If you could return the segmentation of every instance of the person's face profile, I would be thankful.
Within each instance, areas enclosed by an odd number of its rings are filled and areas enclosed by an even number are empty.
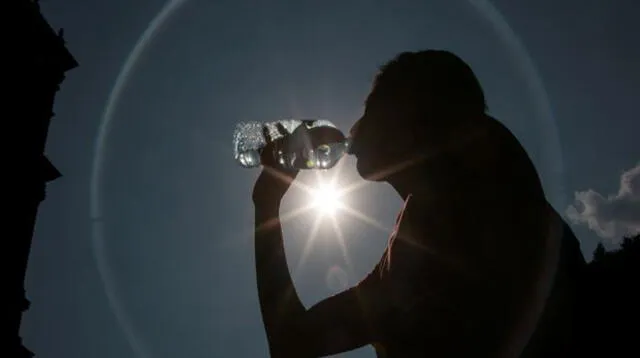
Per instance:
[[[356,166],[359,174],[365,179],[371,179],[380,169],[388,159],[389,155],[389,146],[392,146],[395,139],[392,133],[394,130],[394,119],[382,106],[369,98],[365,105],[364,112],[361,118],[356,121],[350,130],[350,135],[352,138],[352,145],[351,152],[357,159]]]
[[[419,110],[426,103],[417,103],[413,98],[395,98],[381,97],[378,93],[372,92],[367,99],[362,117],[351,128],[352,145],[351,152],[357,159],[356,166],[359,174],[366,180],[381,181],[387,179],[378,175],[426,150],[430,146],[423,134],[430,116]],[[431,130],[436,132],[436,127]]]

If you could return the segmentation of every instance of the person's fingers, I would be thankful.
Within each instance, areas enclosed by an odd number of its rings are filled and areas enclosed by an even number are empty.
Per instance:
[[[263,125],[262,129],[262,133],[265,140],[267,144],[271,143],[273,140],[273,139],[267,125]]]
[[[295,148],[301,148],[310,149],[312,148],[311,137],[309,134],[309,126],[312,125],[312,121],[305,120],[298,126],[290,136],[288,143]]]
[[[277,122],[276,124],[276,128],[282,137],[286,137],[289,133],[288,132],[284,126],[281,122]]]
[[[287,137],[274,137],[269,129],[268,125],[264,125],[262,130],[263,136],[266,142],[266,146],[262,149],[263,153],[262,155],[263,165],[266,166],[273,167],[277,166],[279,158],[283,155],[282,150],[283,152],[283,139]],[[280,127],[284,128],[281,123],[277,123],[276,127],[280,132]]]

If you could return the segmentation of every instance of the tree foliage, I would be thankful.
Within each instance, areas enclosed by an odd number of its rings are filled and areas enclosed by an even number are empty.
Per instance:
[[[586,350],[595,355],[615,357],[640,356],[637,340],[640,335],[640,234],[623,238],[619,248],[608,252],[600,242],[593,254],[593,259],[588,265],[582,295],[585,305],[585,320],[583,328],[587,331],[582,334]]]

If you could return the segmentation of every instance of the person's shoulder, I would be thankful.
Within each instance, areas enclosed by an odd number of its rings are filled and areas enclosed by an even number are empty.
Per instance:
[[[493,156],[496,160],[497,164],[501,166],[501,170],[508,172],[513,172],[522,175],[537,176],[537,172],[531,159],[525,148],[516,135],[501,121],[491,116],[487,115],[485,119],[487,136],[487,147],[490,147]]]
[[[492,116],[486,114],[484,121],[488,140],[489,140],[499,148],[503,150],[507,149],[520,151],[524,150],[518,138],[506,124]]]

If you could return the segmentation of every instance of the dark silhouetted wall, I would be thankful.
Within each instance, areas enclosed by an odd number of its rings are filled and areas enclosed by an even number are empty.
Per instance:
[[[46,183],[61,176],[57,169],[51,164],[44,154],[49,124],[54,115],[53,108],[54,99],[66,72],[79,65],[66,48],[61,31],[54,31],[41,14],[37,1],[25,0],[11,0],[3,3],[2,10],[11,20],[11,31],[5,35],[3,56],[8,63],[3,76],[9,80],[3,84],[5,88],[3,128],[8,160],[3,168],[5,199],[5,219],[3,240],[5,244],[3,259],[5,269],[3,293],[5,297],[1,322],[3,334],[8,334],[0,351],[0,356],[10,358],[33,357],[33,353],[23,346],[19,331],[23,312],[31,306],[24,288],[25,275],[39,203],[44,200]]]

